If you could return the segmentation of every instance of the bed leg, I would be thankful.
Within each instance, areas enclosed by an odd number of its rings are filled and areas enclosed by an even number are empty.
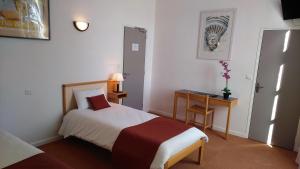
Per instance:
[[[164,169],[169,169],[168,163],[167,163],[164,165]]]
[[[197,164],[200,165],[203,158],[204,148],[204,144],[202,144],[201,147],[199,147],[198,157]]]

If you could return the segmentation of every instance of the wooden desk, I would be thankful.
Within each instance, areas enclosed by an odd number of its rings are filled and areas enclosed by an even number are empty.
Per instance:
[[[237,104],[238,100],[237,98],[233,98],[231,97],[227,100],[222,97],[223,96],[218,96],[216,97],[210,97],[209,100],[209,105],[211,106],[215,105],[216,106],[223,106],[228,108],[227,115],[227,120],[225,134],[224,138],[227,139],[230,125],[230,116],[232,107]],[[190,93],[213,96],[213,94],[206,93],[194,91],[188,90],[178,90],[176,91],[175,92],[174,100],[173,115],[173,119],[176,119],[177,107],[178,98],[182,98],[187,99],[187,94]],[[185,118],[187,118],[186,116]],[[186,115],[187,117],[187,114]]]

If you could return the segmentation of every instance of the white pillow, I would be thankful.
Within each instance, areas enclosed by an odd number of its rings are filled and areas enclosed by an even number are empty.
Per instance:
[[[74,92],[74,94],[77,104],[77,106],[79,110],[87,109],[89,108],[89,104],[87,98],[87,97],[91,97],[96,96],[103,94],[105,95],[104,91],[101,87],[100,89],[84,90],[76,90],[72,91]]]

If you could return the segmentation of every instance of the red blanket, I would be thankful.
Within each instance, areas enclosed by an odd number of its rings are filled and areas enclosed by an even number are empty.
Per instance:
[[[44,153],[41,153],[19,162],[14,164],[10,166],[5,168],[6,169],[72,169],[63,163],[49,156]]]
[[[112,153],[113,163],[115,169],[149,169],[159,147],[163,142],[185,131],[191,127],[182,123],[169,119],[158,117],[142,124],[130,127],[122,130],[115,143],[113,147]]]

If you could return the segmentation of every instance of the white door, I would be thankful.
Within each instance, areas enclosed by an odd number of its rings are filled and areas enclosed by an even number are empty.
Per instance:
[[[146,35],[146,30],[141,28],[137,28],[125,27],[124,32],[125,30],[124,37],[124,58],[123,73],[125,80],[123,83],[123,90],[128,92],[128,97],[123,100],[123,104],[130,107],[142,110],[143,108],[143,96],[144,84],[145,62],[145,57]]]
[[[293,149],[300,114],[300,110],[298,107],[299,102],[298,98],[300,94],[300,45],[300,31],[278,30],[264,30],[259,67],[256,83],[256,88],[253,106],[249,136],[249,138],[272,145],[283,147],[289,149]]]

